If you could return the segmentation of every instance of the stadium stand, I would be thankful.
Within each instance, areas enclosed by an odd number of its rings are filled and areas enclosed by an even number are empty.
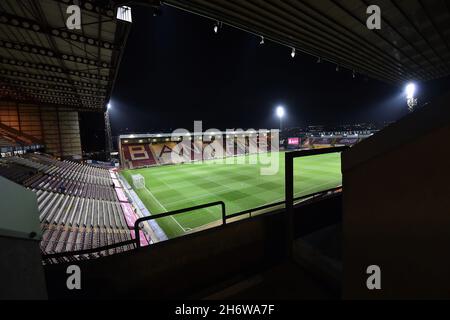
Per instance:
[[[151,146],[147,144],[143,144],[139,145],[128,145],[124,146],[123,152],[125,153],[125,157],[129,163],[130,168],[142,167],[155,165],[158,163],[151,149]]]
[[[177,147],[175,142],[166,142],[164,143],[156,144],[152,145],[148,145],[155,155],[158,160],[158,163],[163,164],[170,164],[174,163],[175,162],[173,161],[177,159],[172,159],[173,150]]]
[[[122,167],[131,169],[159,165],[166,165],[194,161],[201,161],[221,158],[226,157],[246,155],[246,154],[267,152],[270,148],[270,140],[264,139],[254,136],[255,139],[251,139],[247,136],[231,137],[223,133],[222,140],[217,140],[217,137],[211,137],[210,141],[206,141],[196,136],[192,137],[190,141],[179,142],[179,140],[173,141],[170,134],[165,134],[158,137],[157,142],[150,142],[147,140],[153,140],[154,135],[150,135],[145,137],[132,138],[129,136],[123,136],[119,139],[122,141],[120,151]],[[222,149],[225,145],[226,150]]]
[[[42,253],[47,254],[84,250],[96,248],[127,241],[133,239],[134,234],[131,230],[137,217],[123,190],[115,173],[106,169],[94,167],[69,161],[59,161],[48,156],[39,154],[28,154],[21,157],[16,156],[0,159],[0,175],[19,184],[31,190],[36,194],[39,212],[39,218],[43,234],[41,245]],[[102,253],[106,255],[132,249],[132,244],[124,247],[118,247]],[[149,245],[147,238],[142,232],[141,245]],[[77,257],[82,259],[99,257],[99,254]]]

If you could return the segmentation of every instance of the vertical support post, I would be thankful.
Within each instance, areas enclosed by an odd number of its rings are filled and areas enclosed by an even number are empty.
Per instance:
[[[134,228],[135,235],[136,247],[139,248],[140,248],[140,230],[139,223],[136,222]]]
[[[285,153],[285,203],[286,211],[285,215],[286,237],[286,251],[288,258],[291,258],[293,253],[294,229],[294,224],[293,213],[294,209],[293,189],[294,188],[293,181],[293,158],[292,153]]]
[[[225,225],[226,223],[226,215],[225,204],[223,203],[221,203],[222,220],[222,225]]]

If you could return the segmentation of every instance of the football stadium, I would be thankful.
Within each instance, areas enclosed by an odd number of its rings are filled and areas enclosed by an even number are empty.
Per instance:
[[[351,0],[253,1],[153,0],[1,0],[0,13],[0,300],[138,299],[207,301],[230,300],[257,300],[450,299],[450,260],[446,254],[450,237],[449,193],[450,81],[450,6],[443,0],[375,1],[373,5]],[[207,124],[221,129],[199,129],[200,118]]]

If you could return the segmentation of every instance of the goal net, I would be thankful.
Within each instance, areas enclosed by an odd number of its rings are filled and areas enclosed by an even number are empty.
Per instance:
[[[145,180],[143,176],[139,174],[137,175],[132,175],[133,184],[136,189],[141,189],[145,188]]]

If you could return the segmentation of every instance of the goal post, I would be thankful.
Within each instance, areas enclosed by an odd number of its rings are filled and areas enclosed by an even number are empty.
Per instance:
[[[145,188],[145,180],[143,176],[139,174],[135,174],[137,175],[132,175],[133,185],[135,188],[136,189],[141,189]]]

